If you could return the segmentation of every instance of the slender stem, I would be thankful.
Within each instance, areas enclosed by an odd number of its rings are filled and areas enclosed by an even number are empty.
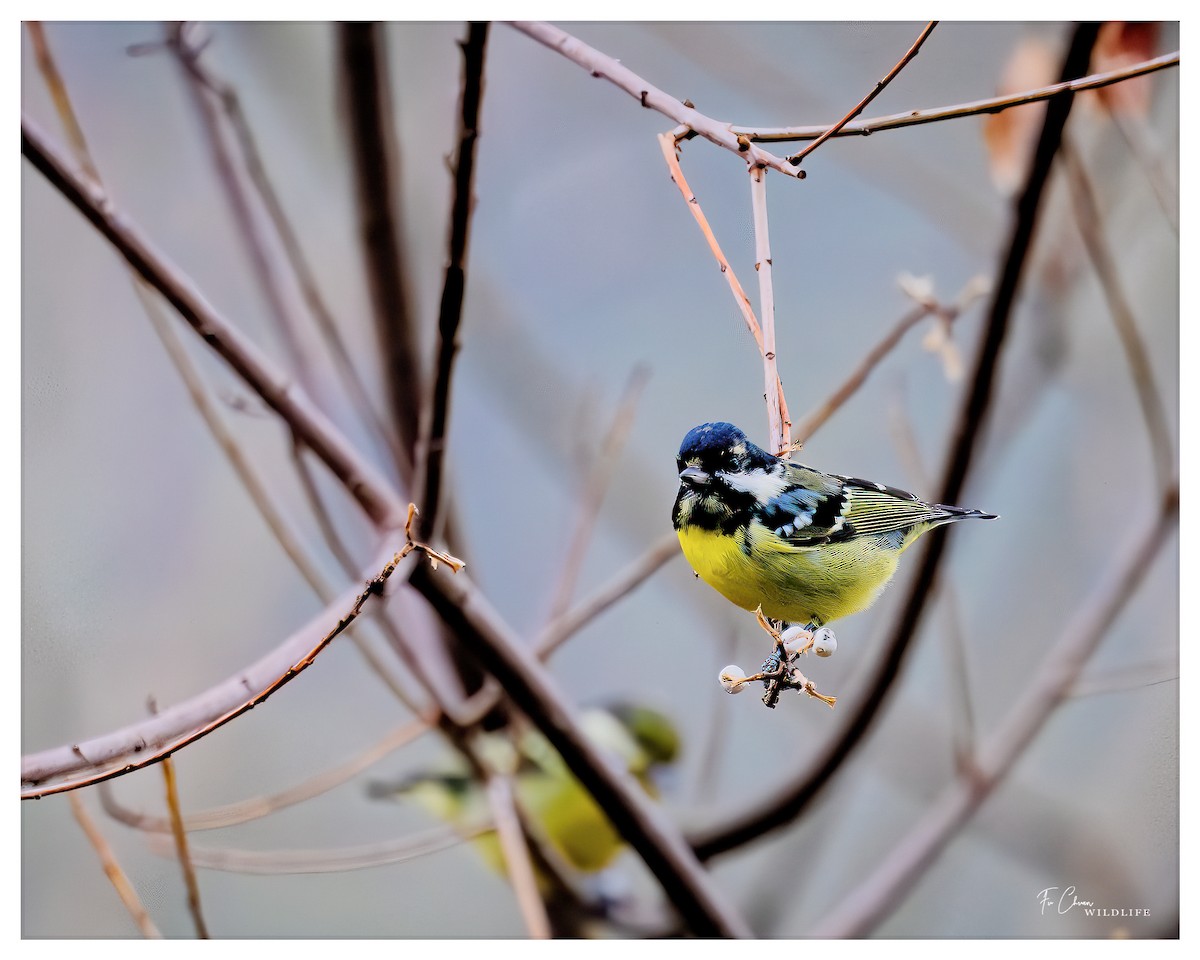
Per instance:
[[[928,538],[900,615],[887,638],[857,709],[835,739],[822,750],[814,766],[774,797],[694,838],[693,845],[702,860],[734,849],[794,820],[832,779],[869,730],[891,690],[934,584],[946,540],[943,534]],[[950,456],[942,480],[940,502],[956,503],[963,488],[972,453],[990,405],[992,387],[1010,317],[1036,226],[1042,197],[1074,97],[1069,92],[1050,102],[1024,188],[1014,205],[1012,231],[997,286],[993,293],[985,333],[980,343],[973,374],[959,410]],[[1078,24],[1062,67],[1065,79],[1084,72],[1099,28],[1097,23]]]
[[[661,134],[658,138],[663,155],[671,176],[699,227],[733,295],[746,327],[754,338],[761,354],[765,357],[765,349],[762,329],[752,307],[749,299],[722,250],[694,194],[687,183],[678,160],[676,142],[670,134]],[[786,425],[790,429],[790,417],[781,382],[776,378],[773,391],[778,394],[782,417]]]
[[[183,819],[184,827],[191,832],[224,828],[256,820],[321,795],[349,781],[375,763],[411,742],[431,728],[431,719],[411,721],[392,731],[379,741],[343,763],[319,773],[288,789],[272,795],[253,797],[234,803],[189,813]],[[172,830],[170,820],[128,808],[118,801],[109,782],[103,782],[97,787],[104,810],[111,817],[126,825],[143,831],[164,833]]]
[[[529,936],[533,939],[550,939],[552,934],[545,904],[539,892],[530,853],[516,809],[511,781],[507,776],[493,775],[487,779],[486,793],[501,846],[508,875],[512,883]]]
[[[1175,457],[1170,428],[1147,348],[1120,278],[1119,264],[1113,255],[1105,236],[1095,192],[1082,159],[1069,141],[1065,141],[1062,150],[1077,224],[1097,279],[1100,284],[1126,358],[1148,435],[1158,488],[1163,490],[1173,474]]]
[[[72,793],[69,797],[72,813],[100,859],[104,871],[143,937],[150,939],[162,939],[162,934],[152,920],[124,871],[117,860],[111,847],[86,808],[80,794]]]
[[[176,855],[183,872],[187,893],[187,902],[199,939],[210,939],[203,916],[199,888],[193,864],[189,855],[187,833],[184,826],[180,806],[176,773],[173,759],[169,756],[165,756],[161,764]]]
[[[874,88],[848,113],[839,121],[819,136],[802,150],[788,159],[793,165],[798,165],[822,144],[842,130],[870,104],[917,54],[925,41],[937,25],[937,21],[930,21],[909,49],[884,78],[877,82]]]
[[[926,813],[865,881],[856,885],[852,896],[842,898],[810,935],[820,938],[844,939],[866,937],[904,898],[950,840],[1000,784],[1069,693],[1088,659],[1139,585],[1176,525],[1178,510],[1178,489],[1172,485],[1164,495],[1158,513],[1113,553],[1114,560],[1076,610],[1065,629],[994,733],[982,744],[973,767],[950,783],[928,807]]]
[[[808,441],[824,423],[846,403],[866,380],[869,375],[878,365],[899,343],[905,334],[933,312],[933,306],[918,304],[901,317],[879,342],[874,345],[847,377],[820,406],[801,421],[795,432],[796,440],[802,443]]]
[[[419,434],[422,369],[417,351],[415,326],[404,279],[406,260],[397,213],[402,203],[394,126],[395,110],[389,95],[387,51],[380,23],[342,23],[338,28],[338,50],[344,82],[344,107],[349,128],[359,224],[376,327],[384,358],[385,378],[391,401],[391,415],[401,439],[403,458],[398,465],[405,484],[412,482],[415,450]]]
[[[441,510],[444,458],[454,360],[459,348],[459,337],[466,285],[466,265],[471,215],[474,204],[474,171],[482,97],[488,23],[471,22],[467,38],[461,46],[464,61],[457,148],[454,164],[454,191],[450,222],[448,259],[439,310],[435,372],[431,393],[426,405],[428,411],[421,447],[423,466],[421,487],[415,499],[421,504],[423,529],[432,537],[437,529]]]
[[[404,459],[393,431],[386,426],[367,393],[360,375],[338,330],[338,324],[321,293],[316,278],[269,175],[252,128],[246,116],[235,88],[215,73],[201,59],[202,49],[189,45],[181,33],[171,46],[192,78],[216,96],[236,138],[246,171],[267,212],[304,299],[337,368],[343,385],[364,423],[369,423],[390,452],[398,468]]]
[[[638,402],[649,377],[649,368],[639,364],[632,372],[614,416],[597,453],[587,480],[583,485],[574,530],[569,540],[565,557],[549,608],[548,622],[552,622],[562,617],[568,610],[605,494],[614,475],[621,451],[631,429]]]
[[[463,834],[448,828],[436,828],[389,841],[376,841],[358,846],[316,850],[261,851],[194,846],[191,851],[193,861],[199,868],[260,875],[337,873],[405,862],[459,845],[494,829],[489,824]],[[162,838],[151,838],[149,845],[152,852],[168,855],[169,848]]]
[[[750,166],[766,166],[793,178],[802,178],[804,173],[781,158],[761,149],[748,140],[731,133],[729,127],[702,114],[693,107],[674,98],[650,84],[618,61],[591,47],[556,27],[544,22],[513,21],[512,26],[587,70],[594,77],[607,80],[626,92],[646,108],[655,110],[717,145],[737,154]]]
[[[764,167],[752,167],[750,173],[750,182],[755,242],[755,267],[759,281],[759,310],[763,334],[764,388],[767,409],[770,443],[769,449],[781,456],[788,456],[791,446],[790,422],[786,422],[784,411],[787,405],[782,401],[782,389],[777,367],[772,264],[766,198],[766,172]]]
[[[100,178],[91,156],[84,133],[73,108],[66,86],[49,46],[42,23],[38,21],[26,21],[25,25],[30,37],[36,63],[52,99],[74,153],[81,165],[85,176],[99,188],[101,184]]]
[[[266,300],[269,315],[286,351],[291,371],[314,399],[321,400],[314,353],[305,339],[296,310],[297,303],[294,291],[283,282],[281,266],[263,227],[260,211],[254,208],[241,168],[235,162],[234,154],[211,92],[196,81],[180,54],[177,59],[185,78],[187,91],[199,116],[215,171],[253,277]],[[183,24],[176,22],[167,26],[167,47],[177,52],[184,49]]]
[[[539,658],[545,659],[560,645],[597,617],[644,583],[655,572],[671,560],[681,556],[677,535],[671,532],[651,546],[645,553],[590,596],[546,625],[535,643]]]
[[[1176,51],[1129,67],[1066,81],[1018,93],[943,107],[920,109],[848,123],[836,133],[837,137],[860,136],[922,124],[1003,111],[1011,108],[1052,98],[1060,94],[1098,88],[1179,65],[1180,53]],[[780,127],[758,127],[731,125],[726,128],[735,134],[756,142],[779,142],[812,140],[821,137],[829,128],[823,125]],[[687,135],[687,129],[671,131],[676,139]]]

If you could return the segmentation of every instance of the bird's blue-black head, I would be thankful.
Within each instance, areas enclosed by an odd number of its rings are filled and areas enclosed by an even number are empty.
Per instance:
[[[677,459],[677,469],[681,472],[690,466],[698,467],[708,474],[718,472],[738,472],[756,468],[767,468],[775,462],[776,458],[748,440],[743,432],[733,424],[725,422],[715,422],[700,425],[689,431],[682,442]]]

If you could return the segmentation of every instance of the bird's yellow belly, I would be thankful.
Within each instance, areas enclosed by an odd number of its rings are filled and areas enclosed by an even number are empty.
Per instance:
[[[766,616],[791,623],[828,623],[869,607],[894,573],[900,551],[883,547],[870,537],[814,548],[798,548],[777,539],[762,527],[752,527],[745,535],[751,544],[748,554],[739,539],[690,526],[678,531],[683,553],[697,574],[730,601],[749,611],[761,607]]]

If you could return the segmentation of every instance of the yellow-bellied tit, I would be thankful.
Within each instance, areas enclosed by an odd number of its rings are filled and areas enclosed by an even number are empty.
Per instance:
[[[594,799],[575,778],[557,752],[540,732],[530,728],[517,739],[513,789],[518,806],[539,838],[549,843],[566,864],[582,872],[596,872],[608,866],[625,844]],[[625,767],[652,797],[659,795],[652,775],[677,759],[681,739],[667,716],[644,706],[623,704],[583,711],[579,724],[590,741]],[[456,770],[410,778],[398,785],[371,784],[370,795],[410,799],[462,832],[473,832],[490,821],[491,815],[483,787],[464,765]],[[503,872],[503,858],[498,838],[493,831],[478,838],[476,846],[492,868]],[[502,734],[490,734],[484,748],[499,754],[513,749],[513,744]]]
[[[919,537],[935,527],[965,519],[996,519],[978,510],[926,503],[912,494],[874,482],[828,474],[775,456],[749,441],[741,430],[728,422],[698,425],[686,434],[678,454],[679,489],[671,517],[684,554],[698,576],[736,605],[785,623],[805,625],[810,631],[870,606],[893,576],[900,555]]]

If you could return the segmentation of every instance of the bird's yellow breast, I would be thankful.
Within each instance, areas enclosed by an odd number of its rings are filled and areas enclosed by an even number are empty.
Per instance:
[[[730,601],[750,611],[760,606],[766,616],[791,623],[822,625],[869,607],[893,575],[900,554],[924,529],[912,530],[899,550],[874,537],[855,538],[839,543],[802,548],[786,542],[760,524],[755,523],[731,536],[689,525],[677,531],[684,554],[698,575]]]

